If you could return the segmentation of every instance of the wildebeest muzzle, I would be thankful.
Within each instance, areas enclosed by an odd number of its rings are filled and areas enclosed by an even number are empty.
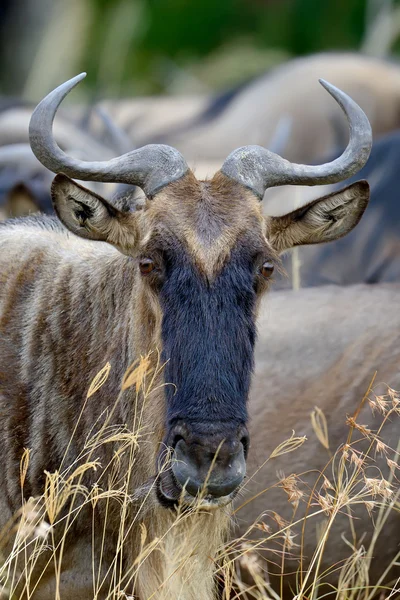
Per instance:
[[[220,504],[230,500],[238,489],[245,476],[246,470],[246,460],[249,443],[249,438],[246,426],[240,425],[226,431],[216,431],[211,424],[206,424],[191,426],[185,423],[178,423],[170,430],[166,444],[170,451],[169,460],[165,463],[166,454],[163,453],[164,465],[161,469],[158,491],[161,502],[171,502],[175,503],[180,500],[188,504],[196,497],[208,504]]]

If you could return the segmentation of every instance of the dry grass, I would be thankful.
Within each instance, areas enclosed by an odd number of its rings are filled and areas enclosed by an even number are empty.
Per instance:
[[[297,579],[291,595],[296,599],[322,598],[329,592],[329,598],[356,600],[371,600],[375,598],[400,597],[400,580],[387,581],[391,567],[400,566],[400,550],[390,563],[381,565],[383,573],[378,581],[370,582],[369,573],[378,540],[389,517],[400,509],[399,462],[400,440],[397,448],[391,448],[382,441],[381,432],[387,422],[400,416],[400,400],[395,391],[389,388],[386,396],[374,396],[371,390],[372,384],[353,416],[347,417],[348,433],[347,441],[333,453],[330,451],[327,421],[322,411],[316,407],[311,416],[311,422],[318,440],[331,456],[325,468],[318,476],[312,488],[303,482],[301,476],[294,474],[284,476],[275,484],[283,489],[293,507],[292,520],[285,520],[278,513],[271,510],[263,514],[259,521],[252,524],[244,535],[227,546],[224,557],[236,562],[232,579],[239,591],[230,598],[280,598],[283,594],[283,583],[287,573],[293,571],[293,567],[288,567],[285,561],[298,557]],[[349,550],[346,560],[338,564],[331,564],[328,569],[322,569],[327,545],[336,525],[339,514],[348,516],[348,530],[344,534]],[[260,551],[266,549],[276,553],[279,567],[281,586],[280,592],[271,589],[263,560]],[[319,519],[322,514],[324,518],[319,524],[313,555],[305,562],[303,547],[306,524],[313,519]],[[365,509],[364,525],[373,529],[372,538],[368,545],[363,544],[363,535],[356,535],[354,524],[354,512],[361,507]],[[361,410],[367,402],[373,412],[381,415],[379,429],[372,431],[358,421]],[[240,580],[243,569],[251,574],[254,583],[249,597],[249,587]],[[376,463],[377,454],[386,464],[388,475],[386,479]],[[254,529],[262,532],[255,542],[251,534]],[[305,516],[300,519],[297,515],[303,503]],[[388,543],[395,547],[393,540],[389,538]],[[270,550],[278,545],[280,550]],[[290,451],[291,440],[287,440]]]
[[[301,474],[282,475],[275,485],[283,489],[294,511],[290,521],[279,515],[279,507],[272,507],[239,538],[225,541],[214,558],[215,574],[220,583],[221,597],[226,599],[253,598],[258,600],[279,599],[284,587],[272,589],[266,574],[266,562],[261,559],[261,550],[274,549],[282,574],[287,571],[286,559],[295,555],[299,558],[296,588],[292,591],[296,600],[323,598],[326,592],[320,593],[322,584],[335,572],[336,584],[329,583],[330,597],[336,600],[370,600],[383,597],[394,598],[400,596],[400,581],[387,582],[387,575],[394,564],[399,564],[400,551],[390,564],[384,565],[384,573],[379,581],[369,582],[369,569],[378,539],[390,514],[400,509],[399,464],[399,448],[390,448],[381,440],[381,431],[386,422],[399,417],[400,399],[390,387],[386,396],[374,396],[369,388],[355,414],[347,418],[348,434],[346,443],[334,451],[330,448],[327,421],[322,411],[317,407],[310,417],[317,439],[331,457],[311,488],[303,480]],[[142,425],[142,414],[136,414],[132,427],[111,425],[113,413],[122,393],[101,424],[94,424],[91,435],[82,441],[81,450],[73,464],[62,463],[56,472],[47,472],[43,496],[22,501],[22,507],[0,534],[0,598],[16,600],[23,597],[31,597],[47,568],[51,568],[56,583],[55,600],[60,598],[59,587],[67,538],[77,519],[92,515],[92,540],[105,540],[108,520],[117,505],[120,514],[115,556],[105,573],[93,556],[91,561],[93,598],[132,598],[138,573],[154,553],[164,552],[163,539],[150,536],[142,516],[151,510],[154,481],[148,482],[132,496],[130,474],[134,468],[139,445],[147,440]],[[322,566],[328,540],[335,528],[338,515],[349,515],[348,559],[325,570]],[[127,370],[121,388],[135,386],[137,394],[149,395],[162,365],[151,371],[147,357]],[[188,558],[183,531],[190,535],[190,527],[182,529],[181,525],[201,509],[200,498],[190,511],[178,510],[169,527],[182,537],[176,562],[182,570]],[[355,533],[352,514],[362,505],[373,524],[373,536],[367,547]],[[303,555],[305,523],[322,515],[324,519],[319,527],[313,555],[307,564]],[[110,367],[107,363],[92,382],[70,442],[74,440],[85,408],[108,378]],[[301,452],[305,438],[293,435],[272,451],[266,462],[290,452]],[[128,569],[122,567],[121,556],[135,526],[141,531],[134,558]],[[379,430],[373,431],[359,422],[360,411],[367,405],[381,416]],[[21,499],[30,463],[30,450],[26,449],[21,460],[20,475]],[[98,450],[107,443],[113,446],[112,460],[106,465],[99,465]],[[385,478],[374,464],[377,455],[384,459],[389,473]],[[101,530],[94,514],[100,506],[103,518]],[[251,575],[252,584],[244,583],[243,572]],[[43,565],[42,575],[38,579],[34,570]],[[252,498],[243,502],[237,510],[243,511]],[[304,508],[305,518],[299,518],[299,506]],[[296,538],[294,532],[300,529],[301,533]],[[185,600],[184,583],[181,598]],[[156,593],[154,599],[165,597]]]

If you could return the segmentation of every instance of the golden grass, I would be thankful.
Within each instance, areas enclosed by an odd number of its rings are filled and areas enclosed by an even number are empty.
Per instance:
[[[397,448],[389,448],[380,437],[384,425],[390,420],[399,418],[400,412],[400,400],[395,391],[389,388],[386,396],[372,396],[371,385],[354,415],[346,418],[349,431],[346,443],[335,451],[311,490],[302,484],[301,476],[294,474],[281,478],[276,485],[284,489],[289,502],[293,505],[293,519],[287,522],[276,512],[269,510],[268,520],[262,519],[252,525],[240,539],[234,540],[226,550],[227,554],[253,576],[254,583],[249,597],[249,587],[241,582],[240,570],[236,569],[236,588],[240,591],[233,598],[256,598],[260,600],[283,597],[283,574],[291,570],[285,566],[285,559],[291,557],[292,550],[296,549],[300,562],[298,569],[296,587],[291,589],[294,599],[323,598],[327,593],[326,588],[322,595],[318,594],[322,584],[329,580],[329,576],[336,572],[336,584],[329,583],[329,597],[337,599],[368,600],[375,598],[400,597],[400,579],[387,583],[387,576],[393,566],[400,567],[400,550],[390,563],[382,566],[383,574],[377,582],[369,583],[369,570],[377,542],[387,520],[393,511],[400,512],[399,464],[400,440]],[[348,514],[349,554],[344,563],[331,565],[328,570],[321,569],[328,540],[334,529],[338,515]],[[266,574],[265,563],[260,557],[259,551],[268,547],[280,539],[281,591],[272,590]],[[326,518],[319,529],[313,555],[303,569],[303,547],[306,522],[322,515]],[[373,524],[373,536],[368,546],[363,545],[361,540],[356,538],[352,510],[364,505],[366,513],[372,518],[365,523]],[[329,437],[326,417],[317,407],[311,415],[311,422],[317,438],[323,447],[329,451]],[[380,413],[381,421],[379,428],[374,432],[357,421],[361,409],[367,401],[372,411]],[[382,455],[389,470],[389,476],[385,478],[374,463],[376,454]],[[296,514],[300,503],[306,504],[305,517],[297,520]],[[265,534],[254,542],[250,535],[254,528]],[[301,525],[300,539],[293,536],[293,530]],[[389,538],[388,543],[395,547],[393,540]],[[361,434],[354,440],[355,431]],[[362,444],[367,445],[366,449],[360,450]]]
[[[274,485],[283,489],[294,511],[290,521],[281,517],[279,508],[265,503],[267,511],[239,538],[226,540],[213,558],[216,578],[220,581],[221,599],[279,600],[283,593],[283,576],[281,589],[272,589],[259,551],[272,548],[282,573],[287,572],[286,559],[294,554],[299,558],[297,581],[293,594],[296,600],[323,598],[327,591],[320,595],[321,585],[335,572],[337,583],[329,583],[330,597],[336,600],[371,600],[384,597],[393,598],[400,596],[400,581],[386,582],[391,567],[400,560],[400,551],[390,564],[385,565],[381,579],[370,584],[369,569],[378,539],[390,514],[400,509],[399,464],[399,448],[389,448],[380,437],[385,422],[400,417],[400,399],[390,387],[386,396],[373,396],[371,385],[354,415],[347,416],[348,436],[345,444],[333,452],[330,446],[327,419],[318,407],[310,416],[313,429],[320,444],[331,457],[311,488],[303,483],[302,474],[282,475]],[[51,568],[56,584],[55,600],[60,598],[60,583],[67,537],[79,517],[92,514],[92,540],[101,540],[102,554],[109,519],[117,505],[120,516],[115,555],[105,573],[93,556],[91,561],[93,598],[132,599],[138,574],[154,553],[165,552],[162,537],[151,537],[142,518],[152,507],[153,481],[148,482],[132,496],[129,477],[135,466],[139,445],[146,442],[146,433],[143,429],[143,413],[138,412],[131,427],[112,425],[112,417],[123,391],[102,422],[94,425],[90,436],[81,441],[81,449],[73,464],[66,464],[66,456],[75,437],[85,408],[108,378],[111,366],[107,363],[92,381],[63,460],[57,472],[46,472],[43,496],[21,501],[21,508],[0,534],[0,598],[14,600],[32,596],[46,569]],[[338,515],[349,515],[348,559],[327,569],[322,566],[328,540],[335,528]],[[130,368],[123,378],[122,390],[134,386],[137,394],[144,394],[143,411],[162,365],[151,371],[149,357],[144,357]],[[361,505],[373,523],[373,536],[367,547],[355,536],[352,510]],[[303,547],[306,522],[322,516],[314,551],[309,563],[305,563]],[[270,454],[264,464],[290,452],[301,452],[306,437],[293,435],[278,445]],[[178,509],[169,529],[190,536],[190,526],[182,530],[181,524],[201,510],[201,496],[189,511]],[[135,556],[128,569],[123,569],[120,558],[133,527],[140,529]],[[358,421],[361,408],[367,405],[382,418],[379,428],[374,432]],[[30,450],[26,449],[21,459],[20,480],[22,498],[30,461]],[[113,446],[112,460],[106,465],[100,465],[97,452],[107,443]],[[183,569],[188,558],[184,536],[177,551],[176,569]],[[385,460],[389,475],[385,478],[373,464],[377,454]],[[100,504],[104,518],[100,530],[94,515]],[[255,497],[242,502],[233,512],[243,511]],[[252,583],[247,585],[243,579],[244,571],[251,575]],[[38,565],[44,565],[39,580],[34,572]],[[298,517],[300,507],[305,508],[305,517]],[[183,581],[181,598],[185,598]],[[256,541],[252,535],[255,530],[258,534]],[[151,598],[165,597],[155,593]],[[295,537],[294,530],[302,532]]]

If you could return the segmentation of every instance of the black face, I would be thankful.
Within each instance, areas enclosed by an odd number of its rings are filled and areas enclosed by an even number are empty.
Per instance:
[[[175,243],[155,259],[143,257],[140,262],[140,270],[143,276],[152,278],[152,284],[157,285],[163,315],[162,326],[163,360],[166,364],[164,374],[166,385],[165,390],[167,403],[166,446],[173,449],[172,467],[160,475],[159,498],[164,504],[175,502],[180,496],[184,485],[186,496],[194,497],[206,485],[207,500],[231,497],[244,478],[248,443],[246,405],[253,365],[254,347],[256,337],[255,310],[258,289],[272,273],[273,264],[260,253],[256,253],[244,243],[235,247],[229,260],[217,276],[210,282],[191,261],[187,253]]]

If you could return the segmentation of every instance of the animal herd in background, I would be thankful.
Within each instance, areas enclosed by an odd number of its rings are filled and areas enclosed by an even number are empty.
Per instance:
[[[327,245],[311,245],[303,249],[301,275],[304,287],[336,283],[350,287],[307,289],[291,295],[283,289],[269,296],[267,310],[261,310],[258,343],[255,353],[255,375],[249,404],[251,444],[247,471],[252,474],[263,465],[265,456],[293,429],[311,437],[297,464],[294,456],[291,470],[324,469],[327,459],[313,438],[309,418],[313,405],[321,406],[328,418],[334,448],[346,438],[345,414],[352,411],[362,396],[376,367],[381,381],[400,387],[398,335],[400,289],[389,285],[369,286],[365,283],[399,282],[400,244],[398,232],[397,172],[400,156],[400,66],[352,54],[329,54],[296,60],[222,97],[185,100],[186,115],[174,99],[146,102],[104,102],[100,110],[66,109],[55,119],[55,138],[70,159],[56,152],[47,131],[52,118],[35,125],[32,138],[42,161],[55,171],[90,180],[100,163],[144,144],[160,142],[171,144],[184,153],[198,178],[222,168],[222,173],[213,178],[207,193],[214,195],[213,214],[204,221],[213,223],[214,214],[224,210],[222,200],[232,205],[231,225],[234,229],[234,208],[246,220],[248,207],[237,193],[238,180],[261,198],[265,192],[248,167],[242,170],[240,152],[225,158],[236,146],[274,144],[276,124],[289,117],[290,125],[282,154],[292,162],[332,163],[348,141],[339,107],[318,89],[317,80],[321,75],[352,96],[367,113],[376,139],[368,162],[356,176],[370,181],[372,200],[352,233]],[[53,335],[60,323],[83,345],[90,343],[91,351],[82,354],[93,370],[105,351],[96,337],[99,331],[110,341],[109,354],[117,353],[119,333],[110,314],[127,309],[128,288],[118,299],[102,280],[86,274],[83,256],[101,276],[99,263],[90,244],[73,239],[68,248],[71,264],[61,265],[58,252],[68,245],[55,222],[46,218],[3,226],[3,282],[15,301],[3,305],[2,359],[10,362],[4,381],[21,384],[20,404],[35,397],[35,415],[48,444],[53,444],[59,425],[59,397],[70,399],[83,382],[83,370],[69,375],[56,367],[63,354],[64,339],[59,338],[56,352]],[[164,220],[176,232],[186,206],[191,220],[190,205],[199,193],[196,181],[171,183],[159,194],[150,170],[141,178],[95,176],[88,193],[64,176],[58,176],[53,192],[59,217],[73,231],[82,237],[112,240],[128,256],[131,250],[126,232],[119,230],[130,203],[140,202],[144,195],[134,185],[142,185],[147,196],[157,199],[150,207],[152,222],[139,213],[142,226]],[[268,220],[270,239],[288,236],[291,246],[341,237],[356,224],[366,206],[366,187],[349,179],[351,187],[339,193],[336,176],[319,182],[330,185],[304,192],[304,187],[270,188],[264,196],[265,211],[279,216]],[[166,346],[184,321],[183,312],[191,307],[201,313],[206,305],[193,305],[199,297],[187,296],[187,307],[179,306],[180,318],[163,323],[164,348],[171,353],[170,379],[179,379],[177,401],[167,396],[168,412],[168,440],[192,471],[188,474],[175,465],[174,477],[162,476],[157,492],[160,506],[175,502],[178,485],[190,476],[194,496],[208,465],[194,451],[191,445],[220,443],[222,438],[196,428],[198,407],[183,397],[188,372],[195,383],[206,375],[193,369],[199,357],[189,355],[192,346],[181,344],[187,355],[179,356],[181,342]],[[3,212],[18,215],[37,207],[50,213],[49,187],[54,175],[32,157],[27,134],[31,108],[5,108],[0,115],[0,179]],[[261,469],[245,490],[244,507],[236,516],[241,535],[266,511],[263,490],[276,480],[276,470],[288,464],[282,459]],[[246,431],[233,428],[228,433],[236,452],[222,452],[214,482],[214,500],[230,494],[237,482],[227,476],[226,457],[231,455],[242,477],[243,455],[247,453]],[[214,592],[209,577],[208,549],[200,546],[198,567],[185,582],[184,600],[212,600]],[[22,362],[16,350],[22,344],[31,363],[31,373],[38,373],[46,334],[48,349],[52,344],[54,360],[44,382],[38,377],[30,381],[31,391],[26,393]],[[169,571],[161,559],[152,559],[137,584],[143,598],[155,593],[160,577]],[[145,352],[154,333],[149,324],[157,322],[139,305],[140,324],[135,331],[136,350]],[[382,561],[371,564],[371,581],[376,581],[397,548],[394,534],[390,544],[384,536],[376,549]],[[86,565],[82,559],[81,572],[66,581],[66,587],[78,600],[90,597],[91,584],[84,583]],[[340,526],[330,541],[323,569],[347,556]],[[2,441],[10,460],[4,486],[14,486],[19,468],[12,435]],[[8,318],[18,323],[36,284],[35,301],[29,303],[30,324],[21,341],[18,330],[8,329]],[[124,259],[103,248],[104,268],[113,282]],[[133,356],[128,350],[100,395],[105,398]],[[159,516],[146,524],[151,535],[162,535],[169,522],[163,507]],[[268,497],[268,506],[278,506],[288,520],[290,506],[282,500],[282,490],[276,487]],[[67,290],[79,281],[87,286],[81,296],[85,306],[69,302]],[[6,396],[7,428],[18,427],[18,444],[27,433],[15,417]],[[78,524],[79,535],[68,551],[85,555],[86,528]],[[151,474],[156,460],[156,443],[135,476]],[[44,461],[39,458],[28,483],[39,493]],[[171,264],[169,276],[179,270],[175,285],[183,286],[189,263]],[[315,540],[315,524],[305,537],[304,556],[310,558]],[[354,530],[361,538],[365,530],[365,514],[356,512]],[[111,208],[89,192],[105,192],[117,196]],[[26,229],[33,248],[14,253]],[[385,434],[393,446],[398,435],[396,423],[389,424]],[[179,156],[167,156],[175,165],[166,175],[183,173]],[[29,265],[24,286],[14,273],[17,256],[21,273]],[[290,598],[295,575],[284,580],[284,596]],[[398,530],[398,517],[392,514],[387,525],[392,534]],[[213,539],[215,523],[201,523],[202,530]],[[71,406],[65,402],[61,422],[68,423]],[[195,353],[211,351],[196,337]],[[291,279],[278,279],[272,288],[289,287]],[[182,583],[171,576],[170,598]],[[57,289],[66,293],[59,307],[54,300]],[[295,166],[293,171],[301,184],[315,185],[319,180],[301,181]],[[42,287],[34,277],[34,262],[42,277]],[[232,398],[219,381],[221,399]],[[95,421],[102,406],[100,401],[90,418]],[[237,374],[231,373],[224,383],[232,386]],[[220,326],[218,340],[230,343]],[[161,415],[156,412],[151,415],[162,429]],[[87,319],[83,336],[79,334],[81,319]],[[50,468],[58,468],[56,448]],[[298,240],[302,225],[309,237]],[[316,194],[332,194],[317,203]],[[4,252],[14,256],[11,269]],[[236,321],[226,321],[226,328],[236,328]],[[283,214],[301,206],[289,219]],[[231,403],[225,412],[235,420]],[[173,370],[179,359],[187,367]],[[59,269],[56,281],[46,276]],[[260,529],[252,529],[250,537],[260,536]],[[50,392],[56,385],[60,391],[56,398]],[[254,224],[245,230],[252,233],[258,228]],[[46,589],[51,599],[54,595],[51,585]],[[236,183],[227,189],[225,178]],[[168,304],[169,315],[178,308]],[[118,228],[110,219],[117,216]],[[246,505],[251,494],[256,500]],[[17,493],[11,490],[7,501]],[[55,405],[49,413],[47,403]]]

